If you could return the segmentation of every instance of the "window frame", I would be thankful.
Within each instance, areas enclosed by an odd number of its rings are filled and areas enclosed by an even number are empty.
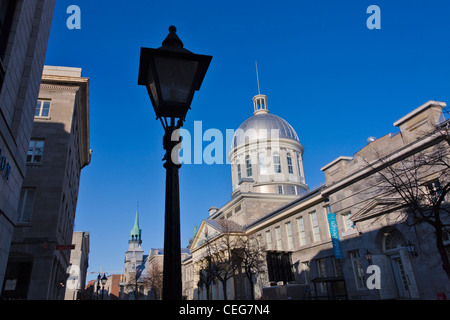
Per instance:
[[[21,189],[21,190],[18,207],[18,222],[23,224],[26,223],[31,223],[36,199],[36,188],[26,187],[25,187]],[[32,193],[32,197],[31,201],[29,200],[30,194],[31,191]],[[29,211],[25,212],[25,210],[26,209]]]
[[[273,169],[275,174],[280,173],[282,173],[281,164],[281,160],[279,152],[274,152],[273,157],[274,164]]]
[[[50,113],[52,104],[50,99],[38,99],[35,111],[35,115],[34,117],[38,119],[49,119],[50,117]],[[43,113],[45,103],[48,103],[48,113],[46,116],[41,114]],[[39,115],[36,115],[36,112],[38,108],[38,104],[40,104],[39,109]]]
[[[320,229],[316,210],[313,211],[309,213],[310,217],[311,227],[312,228],[313,242],[317,242],[321,241]]]
[[[43,139],[31,139],[29,145],[27,153],[26,162],[27,165],[32,164],[42,164],[43,160],[43,156],[45,148],[45,140]],[[37,148],[37,144],[38,142],[42,142],[42,146],[41,148]],[[40,160],[39,161],[35,161],[35,156],[40,156]],[[36,154],[36,150],[40,150],[39,149],[41,150],[41,154],[39,155]],[[31,154],[31,158],[29,161],[28,158],[30,155],[30,151],[32,152]]]

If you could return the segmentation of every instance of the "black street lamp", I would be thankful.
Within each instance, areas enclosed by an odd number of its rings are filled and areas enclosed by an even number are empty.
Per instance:
[[[161,122],[165,132],[163,140],[163,146],[166,151],[163,161],[165,160],[164,166],[166,170],[166,187],[164,251],[163,288],[163,300],[181,300],[182,295],[181,272],[180,210],[179,197],[179,178],[178,171],[181,166],[178,160],[178,153],[175,147],[181,142],[178,134],[176,140],[172,138],[173,133],[182,126],[192,101],[195,91],[199,90],[212,58],[208,56],[195,54],[183,48],[183,44],[177,35],[175,26],[170,26],[169,33],[159,49],[141,48],[138,84],[146,86],[150,98],[157,117]]]
[[[101,277],[100,272],[97,278],[97,300],[99,300],[100,292],[100,287]]]
[[[101,279],[102,287],[102,301],[104,298],[104,288],[106,284],[107,280],[106,274],[105,273]]]

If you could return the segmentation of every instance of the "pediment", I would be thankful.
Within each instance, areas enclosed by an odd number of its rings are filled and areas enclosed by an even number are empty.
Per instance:
[[[386,214],[403,206],[400,200],[396,199],[388,199],[374,199],[370,201],[361,209],[353,214],[350,218],[351,221],[356,222],[365,220],[381,215]]]
[[[191,251],[196,249],[200,247],[205,243],[207,239],[209,240],[215,237],[221,233],[221,231],[209,223],[208,222],[207,220],[203,220],[195,236],[191,246]]]

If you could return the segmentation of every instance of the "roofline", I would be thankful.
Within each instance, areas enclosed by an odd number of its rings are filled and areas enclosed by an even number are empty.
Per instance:
[[[340,156],[334,160],[321,168],[321,169],[319,170],[324,171],[338,162],[342,160],[346,160],[350,161],[353,160],[353,157],[345,156]]]
[[[444,102],[443,102],[431,100],[425,103],[406,115],[401,118],[395,122],[394,121],[394,126],[398,127],[399,126],[405,122],[419,113],[423,112],[426,109],[434,106],[436,107],[440,107],[441,109],[447,106],[448,105]]]
[[[324,183],[317,188],[304,195],[297,199],[282,206],[267,214],[261,218],[243,227],[245,231],[249,230],[249,229],[270,219],[277,215],[281,212],[291,209],[303,202],[307,201],[317,196],[322,196],[322,190],[326,187],[325,183]]]

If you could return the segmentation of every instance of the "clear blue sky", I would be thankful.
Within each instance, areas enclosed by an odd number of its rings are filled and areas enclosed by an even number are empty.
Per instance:
[[[203,129],[235,129],[253,113],[252,97],[258,93],[255,66],[258,61],[261,91],[269,97],[268,104],[271,112],[285,119],[295,128],[305,149],[304,162],[306,181],[311,188],[325,181],[320,168],[341,155],[350,156],[366,145],[368,136],[378,137],[396,131],[393,122],[430,99],[450,102],[450,4],[449,0],[435,1],[330,0],[316,1],[239,1],[183,0],[173,1],[147,0],[115,1],[97,0],[93,1],[57,0],[45,64],[83,68],[83,76],[90,78],[90,124],[92,163],[82,171],[79,197],[74,231],[89,231],[91,235],[90,271],[119,272],[123,270],[124,256],[138,201],[144,250],[146,255],[151,248],[163,247],[165,172],[163,166],[162,127],[155,117],[146,89],[137,85],[140,47],[159,47],[166,36],[170,25],[175,25],[186,48],[196,53],[212,55],[213,59],[200,91],[195,96],[184,128],[192,130],[194,121],[202,121]],[[211,206],[221,206],[231,199],[231,177],[229,165],[192,165],[183,165],[180,171],[182,245],[186,246],[194,228],[206,217]],[[74,4],[81,8],[81,30],[70,30],[66,27],[67,7]],[[375,4],[381,8],[381,30],[369,30],[366,25],[368,6]]]

